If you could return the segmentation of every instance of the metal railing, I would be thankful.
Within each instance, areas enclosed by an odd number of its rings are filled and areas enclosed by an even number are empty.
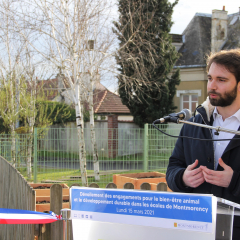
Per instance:
[[[112,181],[112,175],[118,173],[150,171],[156,171],[165,172],[169,158],[175,145],[176,139],[167,136],[158,131],[147,123],[144,128],[119,128],[115,129],[101,128],[95,128],[100,170],[100,185]],[[76,128],[52,128],[44,129],[36,128],[33,135],[32,148],[32,179],[35,182],[62,182],[70,184],[77,183],[81,183],[79,157],[79,151],[77,133]],[[15,154],[16,167],[25,177],[27,170],[27,157],[29,153],[27,150],[29,134],[18,134],[14,142],[9,135],[0,135],[0,155],[5,158],[10,162],[13,158],[12,154]],[[94,182],[93,161],[93,156],[91,148],[90,129],[84,129],[86,150],[88,177],[88,183]],[[170,125],[159,125],[160,129],[166,132],[174,135],[178,135],[182,125],[168,124]],[[13,141],[15,144],[15,152],[11,152]]]

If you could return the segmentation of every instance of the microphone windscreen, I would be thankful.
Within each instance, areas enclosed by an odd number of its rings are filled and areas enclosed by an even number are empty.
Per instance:
[[[183,120],[189,120],[192,116],[192,112],[188,109],[184,109],[182,110],[185,114],[185,116]]]

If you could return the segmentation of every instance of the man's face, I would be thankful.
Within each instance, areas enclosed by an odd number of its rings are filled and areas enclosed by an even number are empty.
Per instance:
[[[234,101],[236,98],[238,93],[237,88],[238,85],[235,76],[230,72],[222,65],[216,64],[217,63],[212,63],[208,73],[208,80],[207,89],[210,102],[213,106],[217,106],[222,107],[230,106]]]

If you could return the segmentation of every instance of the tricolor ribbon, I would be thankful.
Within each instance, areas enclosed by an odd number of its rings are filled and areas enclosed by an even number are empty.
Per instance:
[[[11,209],[0,208],[0,224],[42,224],[51,223],[61,219],[61,216],[57,215],[54,213],[53,212],[47,213],[38,212],[25,210]]]

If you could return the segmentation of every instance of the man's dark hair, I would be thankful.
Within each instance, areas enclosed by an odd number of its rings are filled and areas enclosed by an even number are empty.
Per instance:
[[[217,64],[222,65],[230,72],[234,75],[237,81],[237,84],[240,80],[240,49],[234,49],[230,50],[224,50],[210,55],[207,60],[207,72],[209,71],[210,67],[213,62]]]

